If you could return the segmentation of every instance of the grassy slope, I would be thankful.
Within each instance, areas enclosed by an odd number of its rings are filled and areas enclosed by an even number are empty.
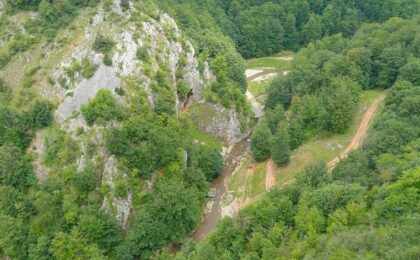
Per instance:
[[[358,112],[351,126],[347,132],[343,134],[336,134],[317,137],[310,140],[293,152],[290,164],[277,169],[276,174],[276,184],[280,186],[292,180],[298,172],[302,171],[306,166],[317,161],[322,160],[327,162],[337,156],[351,141],[353,136],[357,130],[360,121],[363,115],[376,98],[380,96],[382,92],[375,90],[369,90],[362,93]],[[256,196],[265,192],[265,172],[266,162],[257,164],[257,172],[253,175],[249,175],[246,170],[253,162],[251,158],[247,158],[232,180],[228,188],[236,193],[238,198],[251,198]],[[261,179],[261,173],[257,173],[258,169],[262,169],[264,177]],[[255,188],[248,188],[250,187],[257,187]]]
[[[259,163],[255,163],[249,154],[245,159],[239,170],[235,174],[229,184],[229,190],[234,191],[237,198],[244,199],[248,197],[254,197],[265,192],[266,162]],[[255,170],[250,170],[249,167],[253,166],[255,164]]]
[[[0,73],[0,75],[12,88],[14,98],[12,104],[13,107],[19,110],[28,105],[39,95],[41,89],[45,90],[52,88],[48,82],[48,74],[51,73],[52,69],[60,63],[64,57],[68,56],[74,49],[77,44],[74,44],[81,40],[86,26],[90,21],[93,10],[90,8],[85,8],[73,22],[68,26],[59,30],[56,37],[53,41],[48,42],[47,39],[42,39],[37,43],[31,46],[27,51],[16,54],[9,63]],[[32,78],[36,81],[30,88],[23,88],[22,84],[25,77],[26,72],[37,66],[41,66]],[[20,21],[25,21],[30,16],[29,12],[19,11],[18,16]]]

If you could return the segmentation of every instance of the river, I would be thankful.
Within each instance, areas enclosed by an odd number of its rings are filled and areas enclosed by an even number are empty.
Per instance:
[[[202,221],[195,230],[192,234],[192,238],[197,241],[201,241],[211,232],[215,229],[218,223],[222,217],[222,213],[223,201],[228,191],[228,186],[231,179],[235,171],[240,164],[242,160],[241,159],[247,154],[250,144],[250,135],[246,138],[238,143],[234,145],[225,162],[223,171],[221,175],[213,181],[211,187],[216,190],[216,194],[213,200],[213,206],[209,212],[205,214]]]

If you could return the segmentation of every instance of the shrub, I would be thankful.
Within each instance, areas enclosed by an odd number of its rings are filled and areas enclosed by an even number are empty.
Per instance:
[[[120,5],[123,11],[127,11],[129,8],[129,0],[121,0]]]
[[[147,48],[143,47],[144,48],[138,48],[136,54],[137,58],[142,61],[147,62],[149,59],[150,58]]]
[[[103,63],[107,66],[111,66],[112,64],[112,60],[108,54],[105,54],[103,58]]]
[[[0,79],[0,93],[2,93],[8,91],[8,87],[4,80],[1,78]]]
[[[91,63],[86,57],[82,62],[82,72],[81,72],[83,77],[89,79],[87,78],[91,78],[94,75],[97,68],[97,65],[93,63]]]
[[[115,90],[115,94],[116,93],[120,96],[124,96],[125,92],[123,88],[119,87],[118,86]]]
[[[46,101],[38,101],[32,106],[31,110],[27,111],[24,115],[24,117],[29,126],[35,129],[40,129],[44,127],[46,127],[50,125],[53,119],[52,115],[53,105],[50,103]]]
[[[179,99],[183,100],[184,99],[187,97],[189,90],[189,88],[187,84],[184,80],[178,81],[177,92]]]
[[[82,106],[81,111],[87,122],[90,126],[94,123],[100,118],[106,121],[114,119],[120,119],[122,115],[120,110],[115,101],[113,96],[111,92],[107,90],[99,90],[95,98],[90,101],[87,105]]]
[[[98,34],[93,45],[93,49],[98,52],[107,53],[111,51],[115,44],[113,40],[101,34]]]

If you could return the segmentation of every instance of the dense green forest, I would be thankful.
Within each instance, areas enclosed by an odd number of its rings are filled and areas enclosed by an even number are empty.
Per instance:
[[[216,78],[204,95],[205,100],[247,115],[251,113],[244,95],[247,87],[244,58],[270,55],[283,50],[296,51],[290,74],[275,79],[269,88],[265,115],[254,128],[251,143],[251,153],[257,162],[272,158],[279,166],[290,162],[292,151],[311,138],[319,135],[345,132],[354,118],[361,91],[369,89],[387,89],[387,96],[381,114],[375,121],[364,146],[351,154],[329,174],[325,162],[316,162],[297,175],[295,183],[269,192],[262,200],[243,209],[236,218],[225,218],[208,238],[199,244],[188,237],[200,222],[211,182],[221,174],[223,168],[222,145],[212,140],[207,142],[197,141],[197,130],[188,117],[178,116],[174,108],[174,95],[186,98],[185,82],[179,80],[174,93],[168,68],[163,63],[154,77],[153,91],[160,94],[154,107],[150,106],[145,91],[131,78],[125,89],[101,90],[80,109],[80,114],[92,130],[78,129],[76,135],[67,132],[52,116],[58,104],[32,95],[25,101],[0,75],[0,256],[15,259],[336,259],[418,259],[420,255],[420,42],[420,2],[413,0],[322,1],[296,0],[214,0],[134,1],[120,0],[122,13],[134,7],[153,14],[158,8],[170,14],[195,48],[201,71],[207,61]],[[29,50],[37,44],[54,42],[60,30],[69,26],[83,11],[101,4],[110,9],[114,3],[109,0],[7,0],[0,16],[0,70],[6,68],[18,54]],[[106,153],[118,159],[117,167],[127,174],[116,176],[112,187],[102,181],[106,165],[99,163],[98,146],[94,141],[99,130],[104,131],[103,144]],[[131,198],[133,204],[127,226],[121,225],[103,206],[110,193],[117,199]],[[34,143],[38,132],[46,133],[42,164],[50,168],[50,176],[40,183],[35,175]],[[98,33],[92,48],[103,55],[103,64],[112,65],[111,53],[116,47],[112,40]],[[97,68],[87,60],[84,64],[73,64],[66,73],[82,75],[84,79],[91,78]],[[23,90],[30,90],[41,65],[33,63],[33,68],[24,73]],[[11,31],[9,26],[18,15],[30,15],[21,28]],[[76,139],[84,143],[83,152],[88,159],[83,170],[78,170],[80,146]],[[151,58],[146,50],[138,49],[135,56],[146,63]]]
[[[404,0],[398,1],[386,0],[382,1],[376,0],[361,1],[351,0],[347,1],[327,0],[319,1],[297,0],[218,0],[192,1],[177,0],[173,1],[159,1],[163,7],[178,18],[180,24],[187,29],[194,30],[193,34],[205,34],[212,26],[217,25],[223,33],[232,39],[241,55],[245,58],[264,56],[276,53],[283,49],[296,50],[312,41],[320,39],[324,36],[340,33],[346,37],[353,35],[362,24],[368,22],[382,22],[392,17],[407,18],[420,12],[420,5],[419,1]],[[203,28],[204,33],[196,28]]]

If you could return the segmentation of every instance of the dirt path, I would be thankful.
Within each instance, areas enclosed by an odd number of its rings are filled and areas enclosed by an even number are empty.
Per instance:
[[[384,99],[385,95],[383,94],[374,101],[370,106],[363,116],[358,128],[351,142],[344,150],[341,154],[329,162],[327,166],[329,172],[333,170],[342,159],[347,158],[348,154],[360,147],[366,137],[370,124],[375,114],[381,103]],[[276,166],[273,160],[270,158],[267,163],[267,171],[265,184],[267,192],[275,185],[275,176]],[[252,198],[248,198],[239,205],[241,209],[247,206],[260,200],[265,195],[263,193]],[[281,187],[285,187],[286,186],[294,183],[296,179],[292,179],[287,182],[282,184]]]
[[[328,170],[330,172],[336,167],[340,160],[344,159],[353,151],[360,147],[364,140],[368,131],[369,126],[372,119],[379,106],[384,99],[385,95],[382,95],[376,99],[369,108],[363,116],[356,133],[353,138],[350,144],[341,152],[339,156],[336,157],[327,164]]]
[[[250,91],[247,90],[246,93],[246,97],[248,101],[251,106],[252,111],[253,111],[256,118],[259,118],[264,115],[264,107],[259,103],[258,102],[255,98]]]
[[[268,192],[275,184],[275,174],[277,167],[275,163],[272,159],[270,157],[266,165],[266,178],[265,183],[266,191]]]
[[[275,74],[273,73],[277,74],[275,70],[264,70],[260,72],[259,72],[248,77],[247,76],[247,80],[250,82],[253,81],[258,78],[262,77],[268,74]]]

